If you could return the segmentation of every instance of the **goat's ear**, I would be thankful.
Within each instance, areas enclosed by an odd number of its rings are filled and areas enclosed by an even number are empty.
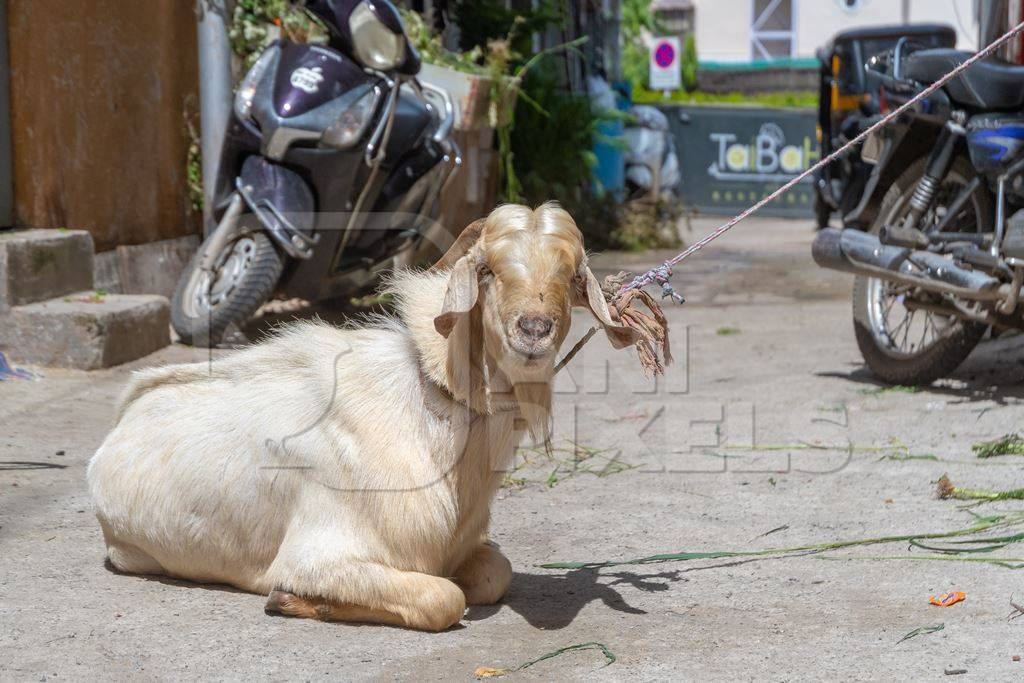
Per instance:
[[[481,218],[471,223],[461,232],[459,236],[443,256],[432,266],[431,270],[436,272],[452,268],[477,242],[485,225],[486,219]]]
[[[448,337],[460,318],[470,312],[477,303],[479,292],[479,276],[478,261],[473,249],[457,261],[451,271],[441,312],[434,320],[435,329],[444,337]]]
[[[637,333],[632,329],[612,319],[611,313],[599,283],[587,265],[583,263],[576,278],[576,305],[586,306],[601,325],[613,347],[619,349],[632,345],[637,341]]]

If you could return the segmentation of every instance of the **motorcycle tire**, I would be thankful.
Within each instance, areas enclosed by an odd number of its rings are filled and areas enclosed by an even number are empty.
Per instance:
[[[854,329],[857,343],[866,364],[875,376],[888,384],[908,386],[927,385],[954,372],[982,339],[989,326],[959,319],[952,321],[929,346],[914,354],[900,356],[880,344],[878,337],[873,330],[870,297],[873,278],[858,275],[855,279],[852,299]],[[887,219],[900,201],[908,201],[924,171],[928,159],[922,158],[908,167],[886,193],[870,232],[877,235]],[[993,225],[991,200],[986,193],[978,192],[973,208],[979,225],[988,226]],[[973,175],[973,169],[965,159],[959,157],[954,163],[947,177],[961,178],[965,184]]]
[[[284,266],[284,261],[272,241],[263,232],[244,235],[228,244],[223,255],[218,257],[217,276],[211,285],[200,269],[200,262],[206,243],[198,250],[179,279],[171,303],[171,323],[182,342],[193,346],[210,348],[220,344],[229,328],[242,325],[273,295]]]

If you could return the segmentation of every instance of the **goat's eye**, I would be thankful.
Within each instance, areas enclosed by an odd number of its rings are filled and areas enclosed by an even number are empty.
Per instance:
[[[479,264],[477,267],[478,276],[483,277],[489,277],[493,275],[492,270],[485,264]]]

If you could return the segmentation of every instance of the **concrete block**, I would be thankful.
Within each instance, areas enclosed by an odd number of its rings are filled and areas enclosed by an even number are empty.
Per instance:
[[[42,301],[93,288],[93,241],[87,231],[34,229],[0,233],[0,313],[13,307]]]
[[[15,307],[0,316],[0,349],[15,361],[28,364],[89,370],[110,367],[140,358],[169,344],[169,302],[161,296],[97,295],[90,291],[73,293],[66,297]]]
[[[185,267],[198,249],[200,241],[197,235],[183,237],[138,245],[123,245],[116,248],[120,291],[127,294],[158,294],[170,298]]]
[[[118,255],[116,250],[96,253],[94,257],[94,279],[93,289],[102,290],[112,294],[119,294],[124,293],[122,289],[118,261]]]

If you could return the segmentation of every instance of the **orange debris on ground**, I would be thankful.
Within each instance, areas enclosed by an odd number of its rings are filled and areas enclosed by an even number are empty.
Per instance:
[[[962,601],[966,598],[966,594],[963,592],[958,591],[954,592],[947,592],[937,597],[933,596],[929,599],[930,604],[942,607],[947,607]]]

